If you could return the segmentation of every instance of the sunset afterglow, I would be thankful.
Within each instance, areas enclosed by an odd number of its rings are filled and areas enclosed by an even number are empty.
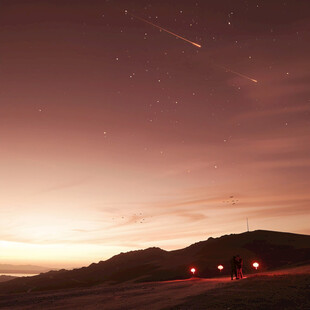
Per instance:
[[[208,238],[247,231],[247,219],[251,230],[263,229],[309,234],[310,168],[309,43],[308,20],[304,18],[306,8],[290,0],[285,8],[278,8],[277,1],[265,1],[266,9],[262,11],[249,1],[247,9],[242,1],[229,1],[222,7],[218,1],[179,1],[177,9],[174,1],[73,1],[17,1],[3,1],[0,12],[0,56],[1,60],[0,123],[0,257],[1,263],[24,264],[39,264],[52,267],[68,267],[81,266],[107,259],[115,254],[154,246],[167,250],[178,249]],[[176,37],[125,13],[125,9],[145,20],[171,31]],[[183,37],[191,40],[196,46],[185,41]]]

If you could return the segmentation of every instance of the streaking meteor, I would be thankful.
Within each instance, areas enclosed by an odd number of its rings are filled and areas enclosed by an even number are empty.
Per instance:
[[[247,79],[255,83],[258,83],[258,81],[252,78],[245,75],[232,70],[222,66],[216,65],[219,67],[223,69],[228,72],[230,72],[239,76]]]
[[[137,16],[130,13],[126,11],[126,14],[129,14],[130,16],[153,26],[174,36],[183,40],[197,47],[201,48],[202,46],[197,43],[191,41],[166,29],[159,26],[149,21]],[[258,83],[258,81],[248,76],[232,70],[221,65],[219,65],[213,62],[210,62],[217,67],[221,68],[221,69],[227,71],[225,72],[230,72],[237,75],[241,77],[249,80],[255,83]]]
[[[151,25],[157,28],[170,34],[187,42],[197,47],[201,48],[201,45],[198,44],[187,39],[172,32],[157,25],[149,21],[142,18],[129,13],[128,14],[135,18]]]

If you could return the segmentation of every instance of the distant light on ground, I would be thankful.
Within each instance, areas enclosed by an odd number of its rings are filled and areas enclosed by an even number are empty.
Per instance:
[[[221,265],[217,265],[219,266],[217,267],[220,271],[220,272],[225,268]]]
[[[253,265],[253,267],[257,270],[259,266],[259,263],[258,262],[254,262]]]
[[[195,268],[191,268],[190,270],[193,276],[195,274],[196,270]]]

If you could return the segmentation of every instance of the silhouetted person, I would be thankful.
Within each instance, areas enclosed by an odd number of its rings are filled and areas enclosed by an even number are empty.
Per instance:
[[[242,279],[243,277],[242,269],[243,265],[243,261],[241,257],[238,255],[237,254],[236,261],[236,279]]]
[[[233,280],[234,276],[237,278],[237,271],[236,258],[234,255],[230,261],[231,269],[231,280]]]

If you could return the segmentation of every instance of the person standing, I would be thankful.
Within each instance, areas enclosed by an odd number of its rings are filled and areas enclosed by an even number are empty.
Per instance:
[[[236,279],[242,279],[243,277],[242,266],[243,268],[243,262],[242,258],[238,255],[237,254],[236,261]]]
[[[234,278],[234,276],[235,276],[237,280],[237,269],[236,262],[236,258],[234,255],[230,261],[231,269],[231,280],[235,279]]]

